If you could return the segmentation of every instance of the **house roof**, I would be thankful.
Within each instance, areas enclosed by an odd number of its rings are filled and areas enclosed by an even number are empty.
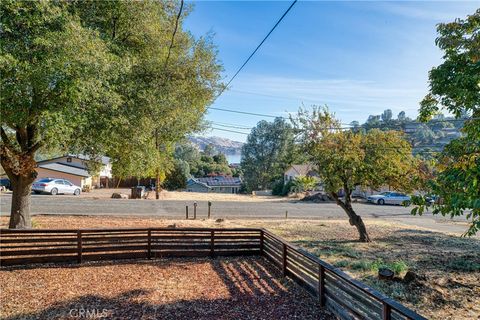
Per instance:
[[[60,159],[66,157],[76,158],[82,160],[90,161],[90,158],[89,156],[80,154],[78,155],[71,154],[67,154],[65,155],[43,160],[37,162],[38,164],[49,161]],[[100,162],[105,165],[109,164],[110,160],[110,158],[105,156],[103,156],[100,158]],[[96,161],[94,160],[96,159],[92,160],[91,161]]]
[[[205,183],[201,182],[194,178],[187,180],[187,185],[190,185],[197,184],[209,189],[211,189],[211,187],[210,187]]]
[[[56,162],[57,163],[52,163],[38,164],[38,167],[44,169],[60,172],[61,172],[73,175],[85,177],[89,177],[91,176],[85,168],[80,167],[76,166],[68,165],[64,163]]]
[[[305,176],[313,174],[315,170],[314,170],[315,168],[313,164],[304,164],[302,165],[292,165],[288,170],[292,169],[299,175]]]
[[[198,182],[204,184],[209,187],[224,186],[232,186],[236,187],[241,185],[241,179],[238,177],[214,176],[216,177],[207,177],[194,179]]]

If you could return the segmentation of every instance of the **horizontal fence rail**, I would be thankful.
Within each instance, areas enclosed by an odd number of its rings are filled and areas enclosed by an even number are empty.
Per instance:
[[[39,229],[25,230],[0,230],[0,264],[4,266],[22,264],[54,262],[75,262],[138,258],[179,257],[231,256],[240,255],[259,255],[261,251],[261,230],[236,228],[227,229],[199,228],[159,228],[139,229],[117,229],[43,230]]]
[[[28,229],[24,230],[6,229],[0,230],[0,266],[6,266],[36,263],[65,262],[75,262],[139,258],[146,259],[169,257],[201,257],[263,255],[282,271],[283,275],[289,277],[317,298],[321,307],[326,307],[342,319],[378,319],[391,320],[410,319],[419,320],[425,318],[379,292],[352,278],[343,272],[302,249],[263,229],[242,228],[122,228],[120,229]]]

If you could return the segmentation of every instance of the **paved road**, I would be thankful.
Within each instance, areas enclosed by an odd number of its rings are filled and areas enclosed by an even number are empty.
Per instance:
[[[54,197],[47,195],[32,195],[32,214],[95,215],[105,215],[128,216],[136,215],[169,218],[185,218],[185,205],[189,206],[190,214],[193,214],[193,201],[167,200],[129,200],[94,198],[86,198],[62,195]],[[286,210],[289,218],[314,219],[345,219],[346,215],[342,209],[333,203],[305,203],[293,201],[280,200],[274,201],[242,202],[238,201],[222,201],[214,202],[212,206],[212,217],[216,218],[239,219],[251,218],[260,219],[267,219],[284,218]],[[428,214],[421,217],[414,217],[409,214],[411,209],[400,206],[381,206],[355,202],[354,207],[357,213],[366,218],[401,222],[405,224],[423,227],[442,232],[450,232],[460,234],[467,230],[463,219],[459,218],[454,222],[444,218]],[[5,194],[0,196],[0,215],[8,215],[11,203],[11,195]],[[197,218],[203,218],[207,217],[207,201],[198,201]]]

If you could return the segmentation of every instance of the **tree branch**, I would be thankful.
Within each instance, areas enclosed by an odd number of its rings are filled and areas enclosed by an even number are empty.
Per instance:
[[[7,135],[3,127],[0,127],[1,130],[0,133],[2,140],[6,148],[10,150],[11,151],[15,150],[14,149],[13,145],[11,144],[10,140]]]

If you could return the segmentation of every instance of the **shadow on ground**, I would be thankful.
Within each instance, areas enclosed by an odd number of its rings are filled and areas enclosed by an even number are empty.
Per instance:
[[[75,319],[88,318],[125,319],[295,319],[334,319],[327,313],[322,311],[315,300],[302,290],[289,281],[281,279],[279,271],[271,267],[264,258],[254,258],[244,259],[238,258],[225,260],[220,258],[215,260],[203,259],[198,259],[203,262],[208,261],[215,274],[227,289],[227,294],[222,294],[213,299],[202,298],[202,293],[198,292],[199,299],[179,299],[167,303],[163,303],[157,299],[149,299],[153,295],[157,294],[176,295],[175,288],[163,286],[160,282],[157,287],[141,288],[134,288],[112,297],[108,297],[94,293],[82,295],[74,299],[57,302],[38,312],[19,314],[5,318],[9,320],[30,319]],[[129,261],[120,261],[115,264],[131,265],[144,264],[156,265],[156,262],[146,261],[133,262]],[[91,273],[101,272],[103,266],[114,263],[103,263],[87,264],[95,267]],[[71,269],[72,273],[83,266],[62,265],[54,267]],[[159,267],[163,268],[168,267],[168,261],[161,261]],[[183,275],[180,281],[189,281],[188,275]],[[190,259],[176,259],[175,261],[197,261]],[[39,265],[38,268],[52,268],[52,265],[46,266]],[[16,270],[11,267],[7,270]],[[110,285],[115,286],[115,282]]]

